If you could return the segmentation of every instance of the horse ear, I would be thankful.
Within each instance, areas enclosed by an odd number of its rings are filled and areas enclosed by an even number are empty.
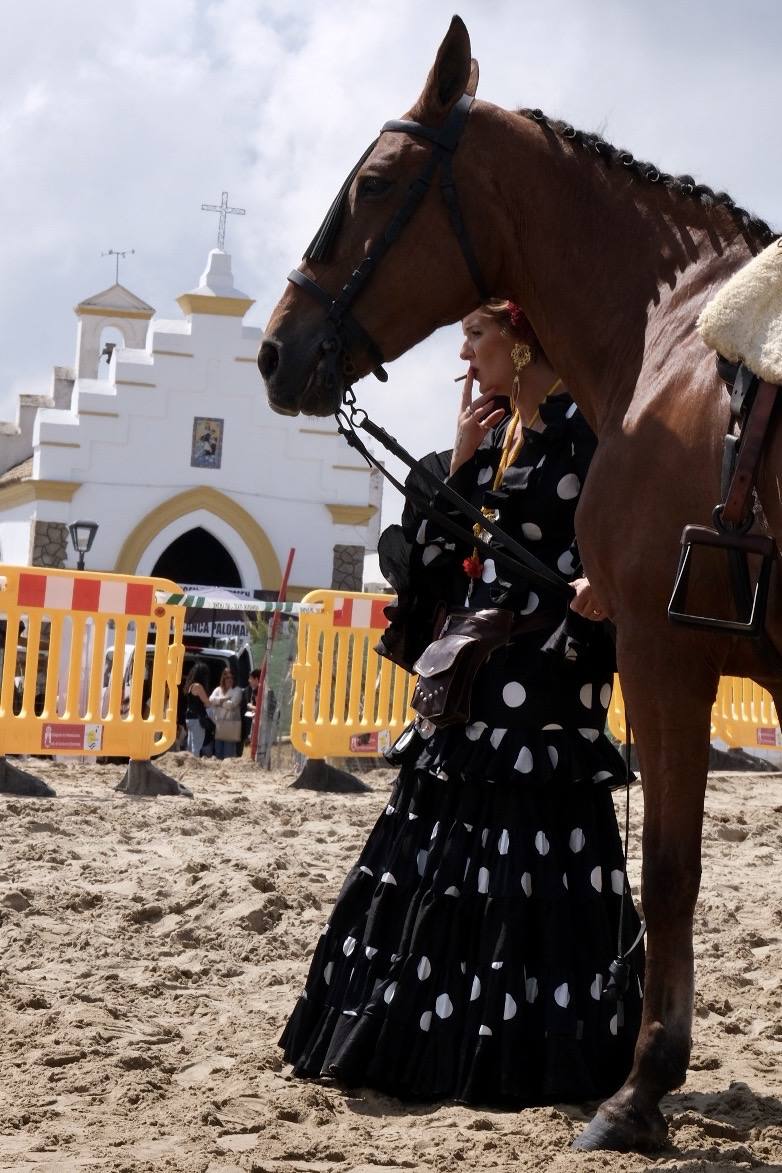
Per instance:
[[[426,112],[433,115],[447,113],[471,85],[473,74],[470,39],[466,26],[459,16],[454,16],[439,49],[421,95],[414,109],[422,115]],[[477,86],[477,63],[474,72]]]
[[[469,95],[474,97],[477,91],[479,76],[479,67],[478,62],[475,58],[471,59],[470,77],[464,92]]]

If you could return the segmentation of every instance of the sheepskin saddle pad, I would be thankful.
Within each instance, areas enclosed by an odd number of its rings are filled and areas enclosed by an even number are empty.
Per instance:
[[[782,238],[771,244],[729,279],[701,313],[697,324],[700,335],[707,345],[732,362],[742,362],[757,376],[775,385],[782,385]]]

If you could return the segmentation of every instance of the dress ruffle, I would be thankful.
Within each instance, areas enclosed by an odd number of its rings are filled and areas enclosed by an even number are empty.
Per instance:
[[[604,733],[585,724],[581,729],[569,730],[555,723],[540,729],[492,727],[481,721],[440,731],[426,721],[418,719],[407,728],[385,755],[391,765],[410,766],[445,777],[461,776],[472,784],[489,785],[500,778],[518,785],[546,785],[559,782],[573,784],[603,784],[612,789],[625,784],[626,772],[622,756]]]
[[[640,1011],[640,991],[637,973],[621,1007],[600,997],[617,947],[613,939],[624,878],[619,840],[606,786],[561,784],[519,787],[514,779],[476,785],[477,779],[436,777],[429,771],[404,764],[392,797],[349,876],[318,944],[306,986],[280,1041],[297,1075],[332,1076],[349,1086],[367,1084],[401,1097],[515,1106],[558,1099],[582,1100],[608,1094],[620,1085],[629,1067]],[[637,920],[629,915],[626,945],[636,932]]]

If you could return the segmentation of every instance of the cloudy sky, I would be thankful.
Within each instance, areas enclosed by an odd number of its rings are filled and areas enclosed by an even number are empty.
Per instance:
[[[110,248],[137,250],[121,269],[121,281],[166,316],[179,316],[174,297],[195,284],[216,233],[216,216],[200,212],[201,201],[218,202],[223,189],[248,215],[229,219],[227,248],[233,254],[235,282],[258,300],[247,321],[262,326],[342,178],[384,120],[404,112],[417,95],[454,9],[450,0],[80,0],[30,0],[4,7],[0,65],[0,148],[4,177],[0,192],[4,245],[0,308],[0,417],[14,418],[17,393],[47,390],[52,365],[73,362],[76,302],[112,284],[113,264],[100,253]],[[782,228],[782,152],[780,146],[782,3],[774,0],[562,0],[462,0],[458,10],[468,25],[481,72],[479,95],[500,105],[534,105],[604,136],[668,171],[692,173]],[[385,388],[368,379],[359,389],[365,406],[417,453],[448,446],[453,426],[459,328],[451,326],[393,364]],[[385,521],[399,514],[397,495],[388,491]]]

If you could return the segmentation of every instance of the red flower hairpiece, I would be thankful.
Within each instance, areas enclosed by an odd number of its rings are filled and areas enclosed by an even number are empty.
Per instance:
[[[527,318],[522,308],[516,303],[509,301],[507,308],[511,324],[515,328],[520,328],[527,322]]]

